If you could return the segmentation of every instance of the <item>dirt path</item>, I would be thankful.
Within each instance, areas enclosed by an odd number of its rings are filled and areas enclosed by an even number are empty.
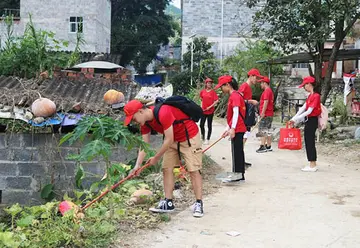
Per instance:
[[[333,247],[359,247],[360,239],[360,171],[357,170],[360,166],[349,166],[331,161],[331,156],[325,157],[319,157],[319,171],[315,173],[305,173],[299,170],[306,162],[304,151],[284,151],[275,149],[273,153],[256,154],[255,150],[259,146],[256,138],[252,137],[245,150],[247,161],[254,164],[246,173],[246,182],[233,186],[221,186],[219,192],[204,199],[205,216],[201,219],[193,218],[189,210],[184,211],[172,217],[172,221],[160,227],[160,230],[142,232],[131,246],[139,248],[152,247],[156,248],[171,247],[179,248],[244,247],[289,247],[293,248],[298,247]],[[211,150],[207,154],[226,170],[230,170],[231,157],[229,141],[223,140]],[[218,137],[225,127],[221,124],[215,122],[213,138]],[[239,232],[240,236],[232,237],[225,234],[229,231]]]

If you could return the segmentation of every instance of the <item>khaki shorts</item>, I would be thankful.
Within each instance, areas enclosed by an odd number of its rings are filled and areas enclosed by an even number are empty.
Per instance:
[[[189,147],[188,141],[180,142],[180,153],[182,158],[185,162],[185,167],[187,171],[192,172],[201,170],[202,166],[202,150],[200,136],[199,132],[195,137],[191,138],[190,141],[191,147]],[[179,155],[178,150],[178,142],[174,142],[165,153],[163,157],[163,162],[162,164],[163,168],[173,168],[180,165]]]

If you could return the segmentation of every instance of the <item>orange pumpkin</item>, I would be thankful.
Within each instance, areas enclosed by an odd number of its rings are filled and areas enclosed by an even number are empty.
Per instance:
[[[111,89],[112,90],[108,90],[104,95],[104,100],[107,104],[112,105],[118,103],[123,102],[125,98],[122,92],[121,92]]]
[[[54,102],[47,98],[42,98],[40,94],[39,95],[39,99],[36,100],[32,103],[31,110],[35,117],[47,117],[51,116],[56,113],[56,106]]]

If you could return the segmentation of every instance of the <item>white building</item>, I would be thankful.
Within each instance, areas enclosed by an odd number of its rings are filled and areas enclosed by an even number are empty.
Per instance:
[[[69,41],[69,46],[63,50],[73,50],[76,43],[77,32],[82,33],[86,44],[81,47],[82,52],[110,53],[111,25],[111,0],[24,0],[20,0],[20,18],[15,19],[14,24],[14,36],[21,36],[24,32],[26,25],[29,21],[29,14],[31,14],[33,22],[36,28],[48,31],[55,32],[55,39]],[[6,37],[6,26],[3,19],[0,19],[0,44],[4,45]]]

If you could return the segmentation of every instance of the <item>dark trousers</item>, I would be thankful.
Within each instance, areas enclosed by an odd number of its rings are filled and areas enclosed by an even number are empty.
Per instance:
[[[244,133],[236,133],[234,139],[231,140],[232,154],[232,162],[233,166],[232,168],[233,172],[245,173],[245,161],[244,150],[243,139]]]
[[[208,127],[208,131],[207,140],[211,140],[210,139],[212,131],[212,126],[213,118],[214,114],[209,114],[211,115],[203,115],[201,119],[200,124],[202,139],[205,139],[205,121],[207,120]]]
[[[315,144],[315,134],[316,130],[318,127],[318,117],[309,117],[307,122],[305,122],[304,134],[306,151],[307,155],[308,161],[317,161],[317,154]]]

